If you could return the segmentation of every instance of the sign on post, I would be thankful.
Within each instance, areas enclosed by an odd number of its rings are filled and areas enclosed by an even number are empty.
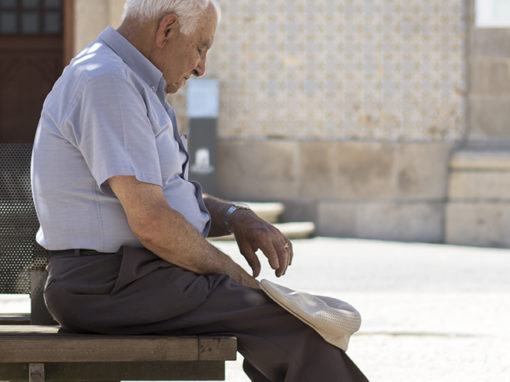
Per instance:
[[[190,179],[197,181],[201,184],[205,192],[216,195],[217,138],[217,122],[219,111],[219,81],[216,79],[194,79],[188,81],[187,90],[187,108],[190,128],[188,145],[190,156]]]

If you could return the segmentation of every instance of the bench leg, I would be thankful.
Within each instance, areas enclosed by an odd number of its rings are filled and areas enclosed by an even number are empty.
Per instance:
[[[29,366],[29,382],[45,382],[45,375],[44,364],[40,363],[30,363]]]

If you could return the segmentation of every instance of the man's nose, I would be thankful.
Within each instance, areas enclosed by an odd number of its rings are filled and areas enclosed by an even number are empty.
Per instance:
[[[194,70],[194,74],[196,77],[200,77],[204,75],[206,71],[206,61],[205,57],[202,59],[201,59]]]

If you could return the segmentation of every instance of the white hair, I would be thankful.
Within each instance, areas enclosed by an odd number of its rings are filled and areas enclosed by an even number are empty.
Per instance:
[[[220,7],[215,0],[126,0],[124,7],[124,19],[128,17],[135,17],[142,20],[150,20],[159,19],[165,15],[170,13],[174,13],[180,18],[181,32],[187,35],[194,31],[200,18],[209,5],[211,4],[215,7],[219,23],[221,15]]]

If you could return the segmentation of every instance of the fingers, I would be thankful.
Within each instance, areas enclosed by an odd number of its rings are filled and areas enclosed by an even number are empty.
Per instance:
[[[292,265],[293,257],[294,256],[293,251],[293,245],[291,241],[287,241],[284,247],[286,248],[289,254],[289,262],[288,264],[289,266]]]
[[[264,253],[268,259],[271,268],[275,270],[276,277],[279,277],[285,274],[287,269],[291,262],[293,255],[292,248],[292,244],[284,237],[284,242],[280,236],[278,239],[260,248]]]
[[[270,265],[272,269],[274,269],[277,276],[281,276],[286,268],[286,263],[279,252],[275,247],[272,242],[268,242],[263,244],[260,248],[267,258]],[[284,269],[281,267],[284,266]]]
[[[261,268],[260,262],[256,254],[259,248],[267,258],[272,269],[274,269],[277,277],[284,275],[293,258],[293,252],[292,243],[275,227],[261,219],[252,213],[241,214],[240,212],[233,216],[236,219],[234,232],[240,251],[244,256],[252,269],[255,278],[260,274]]]
[[[293,256],[293,251],[292,244],[286,237],[282,235],[285,241],[278,246],[278,250],[279,262],[280,266],[278,270],[277,268],[276,275],[279,277],[285,274],[289,265],[291,265]]]
[[[252,270],[253,277],[258,277],[260,273],[261,269],[261,265],[256,253],[249,244],[239,244],[239,249],[242,255],[244,256]]]
[[[272,269],[274,269],[277,277],[284,275],[288,267],[291,263],[293,256],[292,243],[289,241],[284,241],[283,244],[280,237],[276,244],[271,240],[259,242],[255,249],[249,244],[240,244],[239,247],[240,251],[246,259],[252,269],[254,278],[260,274],[261,269],[261,265],[256,252],[257,248],[261,250],[267,258]]]

